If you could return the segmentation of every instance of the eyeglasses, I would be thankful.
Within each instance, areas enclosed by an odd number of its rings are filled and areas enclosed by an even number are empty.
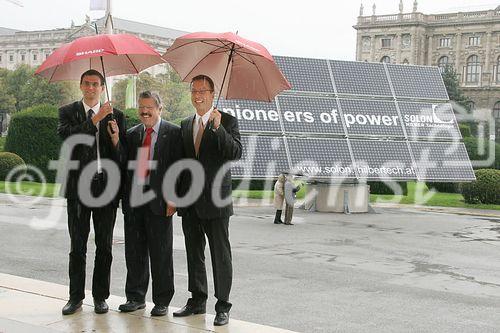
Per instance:
[[[207,89],[203,90],[191,90],[191,94],[195,95],[198,94],[205,94],[206,92],[210,92],[214,91],[210,89]]]
[[[91,87],[96,88],[102,85],[98,82],[95,82],[83,81],[82,84],[83,85],[86,87]]]

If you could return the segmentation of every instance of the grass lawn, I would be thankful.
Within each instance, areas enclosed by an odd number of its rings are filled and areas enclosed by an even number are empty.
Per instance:
[[[22,182],[18,183],[1,181],[0,184],[0,193],[5,193],[9,190],[10,193],[15,194],[29,195],[38,196],[40,195],[44,197],[54,197],[54,192],[58,194],[59,188],[59,184],[55,184],[49,183],[45,184],[46,186],[44,191],[43,187],[43,184],[35,182]],[[42,193],[40,192],[45,191]]]
[[[404,204],[416,204],[428,206],[459,207],[482,209],[500,210],[500,205],[486,204],[465,204],[462,194],[452,193],[445,193],[435,192],[434,194],[430,193],[428,189],[424,183],[408,182],[408,196],[381,195],[371,194],[370,197],[370,202],[392,202]]]
[[[408,182],[408,196],[380,195],[370,194],[370,202],[374,203],[379,202],[390,202],[404,204],[416,204],[428,206],[459,207],[482,209],[500,210],[500,205],[484,204],[465,204],[462,194],[442,193],[437,192],[433,194],[430,193],[424,183]],[[0,182],[0,193],[7,193],[6,187],[10,185],[10,191],[14,194],[35,195],[39,195],[42,190],[42,184],[33,182],[23,182],[19,184],[15,183]],[[233,191],[233,198],[244,197],[254,199],[269,199],[273,198],[273,191],[269,190],[264,191],[258,190],[237,190]],[[46,184],[46,190],[42,195],[46,197],[53,197],[55,191],[57,194],[59,190],[59,184]],[[300,199],[305,197],[305,186],[302,186],[297,196]]]

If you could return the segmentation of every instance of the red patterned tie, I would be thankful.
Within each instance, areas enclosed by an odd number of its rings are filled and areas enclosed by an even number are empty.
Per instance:
[[[139,156],[138,171],[138,175],[141,180],[144,180],[149,174],[150,146],[151,148],[151,135],[153,131],[153,128],[146,128],[146,135],[141,148]]]

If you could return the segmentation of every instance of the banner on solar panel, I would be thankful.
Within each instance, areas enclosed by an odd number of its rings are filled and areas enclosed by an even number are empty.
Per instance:
[[[220,100],[219,110],[232,115],[238,119],[240,131],[244,133],[274,133],[285,134],[290,133],[341,136],[405,137],[404,133],[405,129],[409,137],[442,138],[457,138],[461,137],[451,104],[447,103],[399,102],[382,100],[348,99],[338,99],[327,97],[319,97],[280,95],[275,102],[261,102],[241,100]]]

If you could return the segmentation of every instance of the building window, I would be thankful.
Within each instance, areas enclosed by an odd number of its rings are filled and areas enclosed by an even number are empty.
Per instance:
[[[409,63],[408,59],[405,58],[402,63],[403,64],[408,65],[406,64],[410,64]]]
[[[447,67],[449,63],[449,59],[448,56],[443,56],[439,58],[438,62],[438,66],[441,73],[445,71],[446,65]]]
[[[50,54],[46,53],[45,55],[45,59],[47,59],[48,58]]]
[[[469,46],[479,46],[480,44],[480,36],[473,36],[469,37]]]
[[[380,62],[383,63],[390,63],[391,61],[389,56],[385,56],[381,58]]]
[[[451,39],[450,37],[446,37],[444,38],[440,38],[439,43],[439,47],[450,47],[451,45]]]
[[[2,55],[0,55],[0,62],[2,62]]]
[[[9,61],[12,62],[14,61],[14,59],[13,55],[9,55]]]
[[[471,55],[467,60],[467,62],[465,80],[466,83],[479,83],[480,71],[480,64],[479,59],[477,55]]]
[[[493,117],[496,119],[494,120],[500,121],[500,101],[497,101],[494,106],[493,109]]]
[[[471,101],[468,103],[469,110],[471,111],[475,110],[476,106],[475,107],[475,102]]]
[[[496,79],[496,83],[500,83],[500,55],[497,59],[495,74]]]
[[[23,53],[21,56],[21,61],[25,62],[23,61],[25,61],[25,56]]]
[[[382,48],[390,48],[391,46],[391,39],[389,38],[382,38],[381,40],[381,44]]]
[[[37,54],[33,54],[33,61],[37,61]]]

